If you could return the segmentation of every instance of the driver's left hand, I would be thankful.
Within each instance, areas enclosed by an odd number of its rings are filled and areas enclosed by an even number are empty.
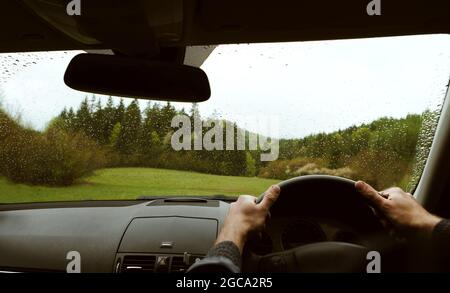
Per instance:
[[[231,241],[236,244],[242,254],[242,250],[249,235],[253,232],[258,232],[264,229],[265,223],[268,216],[270,207],[275,203],[278,198],[280,191],[279,186],[273,185],[266,191],[263,199],[260,203],[256,203],[256,197],[248,195],[241,195],[236,202],[232,203],[229,210],[223,226],[216,241],[216,244],[226,241]]]

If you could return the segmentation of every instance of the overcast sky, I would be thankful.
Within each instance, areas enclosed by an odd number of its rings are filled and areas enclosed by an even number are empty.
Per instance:
[[[251,130],[270,134],[262,121],[267,117],[272,121],[277,120],[279,127],[277,137],[300,137],[313,133],[331,131],[374,120],[382,116],[403,117],[410,113],[419,113],[429,107],[433,107],[442,101],[450,75],[450,36],[438,35],[337,41],[272,44],[230,45],[218,47],[201,67],[208,73],[213,94],[210,100],[200,105],[201,114],[206,117],[216,111],[222,118],[234,120]],[[63,82],[63,75],[70,58],[80,52],[54,52],[50,53],[16,54],[0,54],[0,62],[2,69],[0,80],[3,106],[11,112],[20,114],[25,122],[40,130],[65,107],[77,107],[87,94],[68,89]],[[176,106],[190,108],[189,104],[177,104]],[[147,102],[141,102],[143,108]]]

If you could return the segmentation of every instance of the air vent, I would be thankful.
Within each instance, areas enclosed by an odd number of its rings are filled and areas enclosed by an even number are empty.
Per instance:
[[[149,273],[154,272],[156,257],[156,256],[131,255],[130,255],[128,255],[124,257],[120,271],[123,273],[137,273],[142,272]]]
[[[190,265],[186,264],[184,258],[185,257],[173,257],[172,259],[171,268],[171,272],[176,273],[180,273],[184,272],[188,269]]]
[[[185,253],[184,255],[145,255],[140,255],[136,254],[132,255],[119,255],[117,259],[116,272],[125,273],[169,273],[167,272],[176,273],[185,273],[193,263],[203,258],[205,255],[193,255]],[[122,265],[120,267],[120,261],[123,257]]]

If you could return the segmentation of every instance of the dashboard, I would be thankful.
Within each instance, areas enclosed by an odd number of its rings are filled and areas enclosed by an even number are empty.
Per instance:
[[[0,272],[65,272],[70,262],[69,252],[79,253],[81,264],[81,272],[130,273],[143,272],[184,272],[196,261],[202,259],[213,245],[229,208],[229,203],[218,200],[179,198],[169,198],[146,201],[121,201],[30,204],[0,206]],[[247,244],[246,250],[256,255],[264,255],[289,249],[306,244],[325,241],[341,241],[360,244],[357,232],[350,227],[324,218],[303,217],[292,215],[288,217],[274,217],[260,237],[252,237]]]
[[[149,201],[58,203],[51,204],[7,205],[0,207],[0,270],[11,272],[65,272],[70,262],[68,255],[70,251],[79,253],[81,264],[81,272],[115,272],[119,273],[136,272],[183,272],[194,262],[204,257],[213,244],[230,205],[223,201],[180,198],[169,198]]]

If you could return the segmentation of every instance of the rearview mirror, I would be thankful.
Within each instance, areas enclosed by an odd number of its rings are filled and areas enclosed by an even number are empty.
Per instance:
[[[92,54],[84,53],[74,57],[71,61],[66,71],[64,78],[66,85],[76,90],[114,96],[141,98],[147,99],[186,102],[200,102],[208,100],[211,94],[208,78],[204,71],[199,68],[156,61],[151,61],[111,55]]]

